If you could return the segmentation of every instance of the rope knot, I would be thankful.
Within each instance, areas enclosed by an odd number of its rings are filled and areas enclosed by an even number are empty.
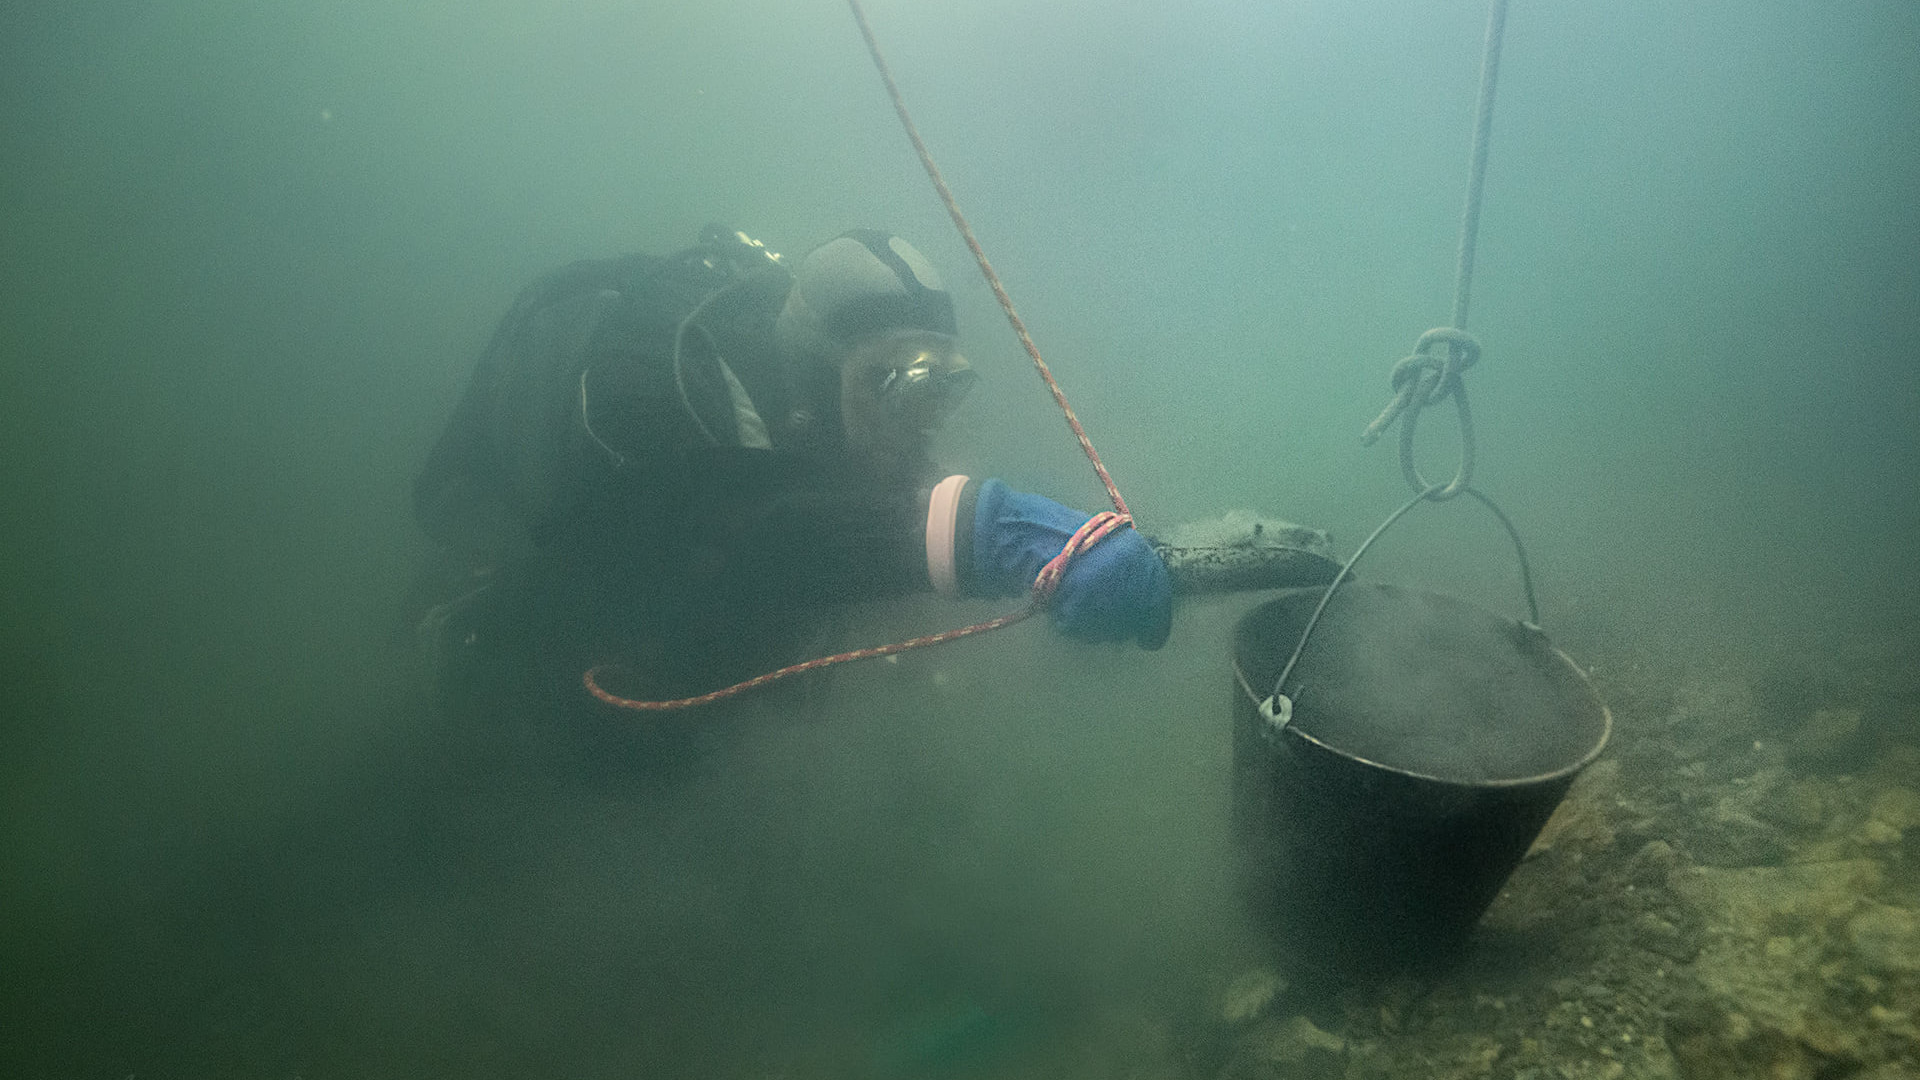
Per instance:
[[[1050,599],[1072,560],[1081,552],[1093,546],[1119,529],[1132,526],[1131,515],[1112,511],[1103,511],[1090,518],[1071,536],[1058,554],[1041,568],[1032,586],[1032,597],[1035,606],[1044,606]]]
[[[1435,404],[1463,389],[1460,375],[1479,360],[1482,348],[1478,340],[1466,331],[1452,327],[1439,327],[1426,331],[1417,341],[1414,352],[1398,361],[1391,370],[1390,381],[1395,396],[1362,435],[1363,445],[1372,445],[1387,428],[1411,406],[1415,409]],[[1424,397],[1420,396],[1421,387],[1427,387]]]
[[[1423,405],[1437,404],[1459,387],[1459,375],[1478,361],[1482,350],[1479,342],[1470,333],[1451,327],[1440,327],[1429,330],[1418,339],[1414,352],[1396,363],[1391,374],[1391,385],[1397,395],[1405,392],[1407,383],[1425,372],[1433,372],[1432,386]]]
[[[1401,425],[1401,456],[1403,472],[1413,490],[1437,501],[1454,497],[1470,483],[1473,461],[1473,437],[1470,411],[1462,373],[1479,361],[1482,349],[1477,339],[1462,329],[1450,326],[1431,329],[1420,336],[1413,353],[1396,363],[1390,376],[1395,397],[1362,434],[1363,445],[1371,445],[1397,420]],[[1444,485],[1429,484],[1413,462],[1413,435],[1421,409],[1451,397],[1459,415],[1462,444],[1462,461],[1453,481]]]

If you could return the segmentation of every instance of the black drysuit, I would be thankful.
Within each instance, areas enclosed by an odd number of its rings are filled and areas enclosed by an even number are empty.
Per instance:
[[[541,278],[520,295],[496,332],[415,486],[415,512],[424,530],[468,570],[464,581],[486,583],[438,633],[469,678],[535,677],[561,692],[578,692],[581,669],[605,661],[622,665],[621,693],[644,697],[683,696],[709,690],[795,660],[824,607],[929,588],[923,541],[927,490],[940,476],[929,461],[867,461],[847,449],[840,430],[838,371],[785,358],[775,340],[774,323],[792,280],[777,264],[712,245],[663,259],[644,255],[576,263]]]

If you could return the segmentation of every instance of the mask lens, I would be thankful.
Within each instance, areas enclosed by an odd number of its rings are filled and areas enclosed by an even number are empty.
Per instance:
[[[956,409],[976,380],[976,374],[965,359],[957,353],[922,349],[885,373],[880,384],[881,396],[888,408],[918,414],[931,421],[943,421]]]
[[[933,375],[926,390],[932,403],[932,408],[939,419],[945,420],[958,408],[978,378],[971,368],[962,368]]]

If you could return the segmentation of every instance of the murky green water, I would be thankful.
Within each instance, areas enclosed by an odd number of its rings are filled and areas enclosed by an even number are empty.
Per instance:
[[[941,453],[950,465],[1095,507],[1100,491],[1004,326],[900,134],[846,11],[835,3],[263,5],[121,2],[0,12],[0,436],[4,809],[0,814],[0,1061],[11,1076],[741,1075],[1214,1075],[1193,1019],[1254,947],[1228,889],[1226,628],[1244,600],[1184,606],[1169,649],[1152,656],[1071,646],[1034,627],[837,677],[804,700],[754,705],[692,737],[633,736],[509,706],[455,727],[428,708],[399,608],[424,547],[407,517],[407,486],[501,310],[531,275],[571,258],[678,247],[716,218],[791,252],[868,224],[911,237],[952,282],[982,384]],[[1920,324],[1920,16],[1908,3],[1515,5],[1510,18],[1471,322],[1487,353],[1472,375],[1482,485],[1525,530],[1541,580],[1544,623],[1576,652],[1629,642],[1681,668],[1707,643],[1763,669],[1876,644],[1878,690],[1791,682],[1753,708],[1855,709],[1914,667]],[[874,4],[871,14],[926,138],[1147,531],[1241,507],[1330,528],[1346,551],[1405,496],[1391,448],[1358,446],[1396,360],[1447,314],[1484,9],[1468,3]],[[1372,573],[1519,610],[1510,554],[1496,525],[1465,505],[1416,513],[1369,560]],[[849,644],[956,624],[980,613],[927,602],[849,619]],[[1436,473],[1451,450],[1448,420],[1423,424]]]

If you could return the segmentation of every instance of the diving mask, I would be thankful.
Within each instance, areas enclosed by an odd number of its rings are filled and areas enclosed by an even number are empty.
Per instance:
[[[924,431],[939,426],[955,411],[978,377],[951,336],[927,331],[900,331],[875,338],[857,348],[849,361],[852,386],[864,391],[876,410],[899,424]]]

